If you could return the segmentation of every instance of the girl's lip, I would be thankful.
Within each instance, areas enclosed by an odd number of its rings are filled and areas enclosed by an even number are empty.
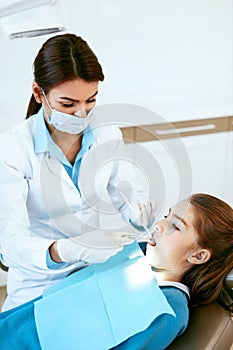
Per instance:
[[[151,239],[149,239],[149,244],[152,246],[156,246],[157,243],[156,242],[157,237],[156,239],[154,231],[151,236]]]

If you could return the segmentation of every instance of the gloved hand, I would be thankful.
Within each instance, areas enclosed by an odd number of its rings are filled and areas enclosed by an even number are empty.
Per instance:
[[[150,200],[146,202],[144,202],[135,198],[135,199],[128,203],[128,214],[130,221],[135,227],[140,226],[150,227],[153,223],[155,219],[154,214],[156,210],[156,205],[154,201]]]
[[[91,231],[82,235],[69,238],[65,239],[61,239],[57,241],[57,251],[60,257],[63,262],[74,262],[80,260],[90,263],[100,263],[108,260],[112,256],[123,249],[123,245],[120,241],[115,235],[111,235],[107,233],[103,230],[94,230],[96,231]]]

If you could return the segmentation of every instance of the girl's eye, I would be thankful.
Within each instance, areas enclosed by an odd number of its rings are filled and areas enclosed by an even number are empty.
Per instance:
[[[176,224],[172,223],[172,228],[176,230],[180,231],[180,229]]]

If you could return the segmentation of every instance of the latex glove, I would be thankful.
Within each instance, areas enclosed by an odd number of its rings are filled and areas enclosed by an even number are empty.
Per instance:
[[[150,200],[149,200],[145,203],[141,201],[133,200],[135,201],[129,202],[128,201],[129,217],[131,222],[136,228],[141,226],[150,227],[153,223],[154,222],[155,218],[154,214],[156,210],[156,205],[154,201]]]
[[[63,239],[58,240],[57,245],[57,250],[60,257],[63,262],[74,262],[80,260],[90,263],[99,263],[107,261],[110,257],[114,255],[123,249],[123,244],[131,243],[132,239],[124,242],[120,240],[115,232],[114,235],[108,234],[102,230],[95,230],[82,235],[69,238]]]

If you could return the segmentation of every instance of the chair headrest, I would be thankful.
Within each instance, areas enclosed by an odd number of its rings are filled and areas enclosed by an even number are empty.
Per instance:
[[[228,274],[226,277],[225,281],[227,286],[227,287],[232,288],[233,288],[233,268]]]

